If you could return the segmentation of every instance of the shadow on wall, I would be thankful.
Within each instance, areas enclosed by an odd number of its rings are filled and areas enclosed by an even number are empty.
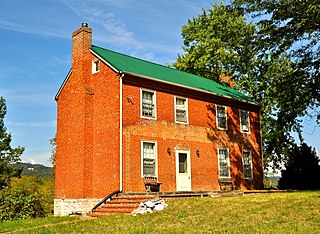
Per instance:
[[[221,130],[217,129],[216,118],[216,105],[212,103],[207,103],[207,109],[208,125],[210,129],[207,133],[208,139],[215,144],[216,148],[225,147],[229,149],[230,168],[231,176],[235,189],[263,189],[263,168],[260,141],[261,143],[260,130],[259,114],[250,111],[250,133],[244,133],[240,131],[239,108],[228,107],[227,124],[227,130]],[[252,179],[244,179],[243,169],[242,152],[244,150],[250,150],[252,157],[252,171],[253,175]],[[214,153],[218,159],[217,151]]]

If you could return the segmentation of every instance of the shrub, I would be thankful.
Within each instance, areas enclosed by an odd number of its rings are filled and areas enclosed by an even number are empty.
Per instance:
[[[288,160],[285,165],[285,169],[282,172],[282,176],[279,181],[279,188],[282,189],[313,190],[320,189],[320,171],[319,158],[317,157],[316,150],[304,143],[303,142],[300,146],[296,146],[293,148]]]
[[[41,196],[37,191],[33,191],[28,189],[23,189],[16,187],[11,188],[5,188],[0,191],[0,220],[2,221],[6,220],[19,219],[33,218],[38,217],[45,217],[45,212]]]

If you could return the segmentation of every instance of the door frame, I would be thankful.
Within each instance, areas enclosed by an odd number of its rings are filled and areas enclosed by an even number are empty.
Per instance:
[[[191,168],[191,163],[190,150],[179,150],[181,149],[177,150],[176,151],[175,155],[176,159],[176,191],[181,191],[183,190],[178,190],[178,174],[180,174],[179,171],[179,154],[182,153],[187,154],[187,173],[188,179],[190,183],[190,189],[184,191],[192,191],[192,185]]]

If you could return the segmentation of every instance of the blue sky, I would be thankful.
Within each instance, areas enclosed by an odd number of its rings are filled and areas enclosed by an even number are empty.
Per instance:
[[[187,19],[198,16],[201,12],[202,8],[207,9],[211,7],[210,3],[215,1],[199,0],[159,0],[155,1],[137,0],[92,0],[88,1],[74,0],[1,0],[0,7],[0,93],[7,101],[7,115],[5,119],[5,123],[8,130],[13,136],[12,146],[25,146],[26,150],[22,157],[24,161],[34,162],[49,165],[50,148],[49,139],[55,136],[56,128],[56,104],[53,99],[71,66],[71,33],[80,27],[82,22],[87,22],[93,30],[93,44],[130,55],[162,64],[175,62],[178,53],[182,52],[181,47],[183,43],[181,35],[181,27],[187,23]],[[320,131],[313,120],[305,118],[305,136],[307,143],[320,149]]]

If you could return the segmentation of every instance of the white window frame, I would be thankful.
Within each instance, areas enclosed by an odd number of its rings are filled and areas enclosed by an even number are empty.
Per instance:
[[[101,64],[99,59],[93,59],[92,62],[92,74],[94,74],[100,71],[100,68]]]
[[[240,127],[240,131],[243,133],[250,133],[250,112],[245,110],[239,110]],[[243,130],[242,126],[245,126],[243,125],[242,124],[242,117],[241,113],[243,112],[247,112],[248,113],[247,124],[248,129],[247,131]]]
[[[140,116],[141,118],[152,119],[157,119],[157,113],[156,96],[156,91],[142,88],[140,88]],[[153,106],[154,104],[153,115],[155,116],[144,116],[143,113],[143,92],[146,92],[153,93]]]
[[[218,170],[219,178],[231,178],[231,173],[230,162],[230,158],[229,149],[225,147],[221,147],[217,149],[218,161]],[[228,159],[227,160],[229,172],[229,176],[220,176],[220,159],[219,150],[226,150],[227,152]]]
[[[188,98],[186,98],[178,96],[174,96],[174,105],[175,109],[174,107],[175,122],[181,124],[186,124],[190,123],[188,121]],[[181,109],[179,110],[185,110],[186,112],[186,122],[181,121],[177,120],[177,110]],[[185,106],[182,108],[177,106],[177,99],[184,99],[185,101]]]
[[[243,175],[244,179],[253,179],[253,173],[252,158],[252,151],[250,150],[244,150],[242,151],[242,155],[243,171]],[[244,157],[244,153],[248,153],[249,151],[249,160],[251,173],[251,177],[246,177],[245,174],[245,170]]]
[[[227,106],[220,105],[216,105],[216,123],[217,129],[222,130],[228,130],[228,119]],[[218,116],[218,107],[223,107],[225,110],[225,116],[226,126],[225,128],[219,127],[218,120],[219,119]]]
[[[158,155],[157,150],[158,152],[157,148],[158,149],[157,145],[157,141],[142,140],[141,143],[141,175],[142,179],[144,177],[153,176],[158,177]],[[149,143],[154,144],[154,152],[155,156],[154,154],[155,160],[155,174],[153,175],[144,175],[143,168],[144,170],[144,165],[143,161],[144,157],[144,143]]]

